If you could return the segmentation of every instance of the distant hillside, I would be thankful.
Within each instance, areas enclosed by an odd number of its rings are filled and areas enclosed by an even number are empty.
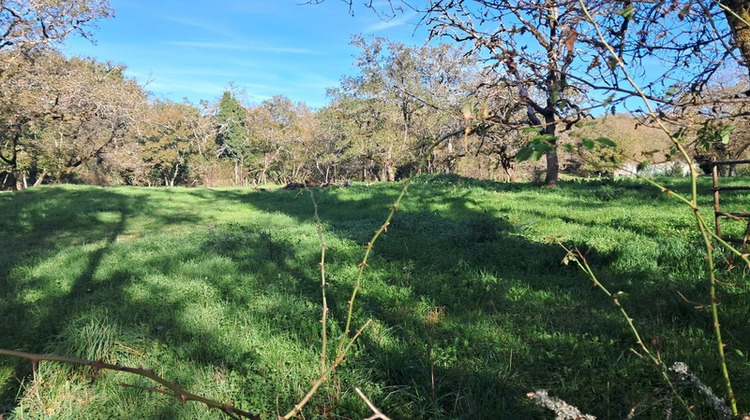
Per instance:
[[[672,145],[671,141],[664,132],[657,128],[641,125],[636,119],[623,114],[612,115],[594,120],[591,124],[581,128],[574,129],[572,133],[584,137],[606,137],[614,141],[624,157],[627,161],[638,162],[648,161],[654,163],[660,163],[666,161],[668,152]]]
[[[576,127],[565,136],[563,143],[577,144],[583,139],[596,139],[602,137],[612,140],[616,145],[615,149],[599,145],[592,150],[577,148],[563,155],[564,166],[565,170],[573,175],[586,177],[600,175],[606,176],[631,174],[638,168],[648,166],[656,168],[673,165],[672,160],[669,156],[672,143],[665,133],[659,129],[641,124],[636,118],[623,114],[611,115],[587,122],[580,127]],[[692,152],[692,146],[688,152]]]

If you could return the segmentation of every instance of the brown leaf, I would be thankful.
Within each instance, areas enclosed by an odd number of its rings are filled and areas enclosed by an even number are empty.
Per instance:
[[[574,28],[570,28],[565,36],[564,45],[569,54],[570,54],[574,53],[575,43],[578,37],[578,33],[576,32]]]
[[[589,66],[588,65],[587,71],[589,71],[594,68],[598,67],[600,65],[600,61],[599,56],[595,56],[594,59]]]

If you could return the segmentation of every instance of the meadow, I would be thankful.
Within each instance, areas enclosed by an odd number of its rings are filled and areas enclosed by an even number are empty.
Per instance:
[[[550,419],[554,416],[525,397],[528,392],[542,388],[600,419],[642,418],[664,419],[670,405],[677,418],[684,418],[655,367],[641,355],[631,331],[612,303],[575,265],[562,263],[566,253],[557,242],[581,248],[602,284],[628,296],[621,300],[650,348],[669,364],[682,360],[707,384],[723,396],[709,305],[707,267],[691,210],[642,180],[563,181],[557,189],[444,176],[416,177],[384,235],[375,243],[354,308],[353,327],[372,320],[342,365],[305,408],[303,418],[365,418],[372,414],[353,389],[358,387],[392,419]],[[0,348],[87,358],[149,368],[189,390],[271,419],[291,409],[319,375],[321,339],[320,243],[311,193],[297,190],[99,187],[59,185],[0,195]],[[34,381],[30,361],[0,356],[0,413],[8,418],[221,418],[221,414],[192,401],[187,403],[147,390],[155,384],[123,373],[41,362]],[[351,292],[366,245],[404,187],[399,182],[312,190],[327,246],[325,270],[328,276],[329,337],[341,335]],[[748,297],[748,269],[719,249],[720,311],[730,371],[741,411],[750,411],[750,307]],[[717,418],[695,390],[677,386],[699,418]],[[711,222],[710,179],[700,179],[701,207]],[[750,196],[738,193],[725,198],[725,206],[743,209]],[[688,193],[689,179],[660,179],[673,190]],[[726,227],[740,233],[746,226]]]

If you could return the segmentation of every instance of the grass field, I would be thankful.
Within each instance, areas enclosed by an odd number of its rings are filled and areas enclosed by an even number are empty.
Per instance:
[[[670,399],[664,383],[649,361],[636,355],[634,337],[610,301],[578,268],[560,263],[566,253],[555,241],[582,248],[601,281],[612,290],[629,294],[624,303],[650,347],[668,363],[684,361],[721,396],[723,392],[709,308],[707,272],[691,209],[640,181],[565,181],[554,191],[525,184],[504,184],[441,176],[415,179],[386,233],[375,245],[356,305],[354,327],[373,320],[343,365],[304,410],[304,418],[364,418],[371,414],[352,388],[359,386],[380,409],[395,419],[551,419],[553,415],[527,401],[526,392],[542,388],[600,419],[621,419],[634,410],[636,418],[663,419]],[[292,408],[319,373],[321,292],[319,266],[320,248],[310,193],[280,190],[103,188],[74,186],[47,186],[0,195],[0,348],[90,358],[150,368],[187,389],[271,418]],[[34,382],[29,361],[0,356],[0,411],[6,418],[220,418],[197,403],[183,403],[155,393],[119,385],[154,386],[142,378],[42,362]],[[365,246],[402,189],[401,183],[314,190],[327,246],[329,335],[341,334],[347,304]],[[741,410],[750,412],[750,305],[747,269],[720,257],[720,308],[730,369]],[[693,389],[680,389],[700,418],[714,418]],[[701,180],[702,205],[710,216],[710,180]],[[735,194],[724,202],[741,210],[750,196]],[[662,180],[677,191],[689,191],[687,179]],[[685,417],[674,402],[675,419]]]

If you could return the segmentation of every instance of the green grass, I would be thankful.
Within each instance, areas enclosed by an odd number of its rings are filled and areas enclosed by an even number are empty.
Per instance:
[[[611,303],[576,268],[560,264],[564,254],[555,239],[583,248],[599,277],[611,290],[629,293],[625,305],[650,346],[668,363],[684,361],[721,396],[722,390],[709,310],[707,275],[691,210],[640,181],[564,181],[558,189],[542,189],[526,184],[504,184],[447,176],[416,178],[387,232],[375,246],[356,305],[354,326],[373,320],[347,361],[304,410],[305,418],[364,418],[370,414],[352,388],[359,387],[391,418],[551,418],[551,414],[531,404],[524,394],[541,387],[601,419],[622,419],[637,405],[636,418],[665,418],[665,386],[652,366],[633,352],[635,340]],[[0,195],[0,348],[90,358],[150,368],[190,390],[271,418],[290,409],[307,390],[319,371],[320,329],[320,249],[310,197],[306,192],[277,190],[108,188],[53,186]],[[0,411],[7,418],[214,418],[218,415],[193,402],[186,404],[135,388],[121,388],[120,383],[153,386],[143,379],[42,362],[35,383],[29,362],[5,357],[0,358]],[[331,337],[340,334],[363,248],[400,192],[400,183],[314,191],[326,235]],[[720,258],[720,308],[734,386],[743,411],[750,411],[750,338],[747,269]],[[684,394],[702,418],[713,418],[699,397],[687,388]],[[701,179],[702,206],[711,220],[710,180]],[[750,196],[735,193],[723,202],[741,209]],[[681,193],[690,190],[686,179],[661,180]]]

